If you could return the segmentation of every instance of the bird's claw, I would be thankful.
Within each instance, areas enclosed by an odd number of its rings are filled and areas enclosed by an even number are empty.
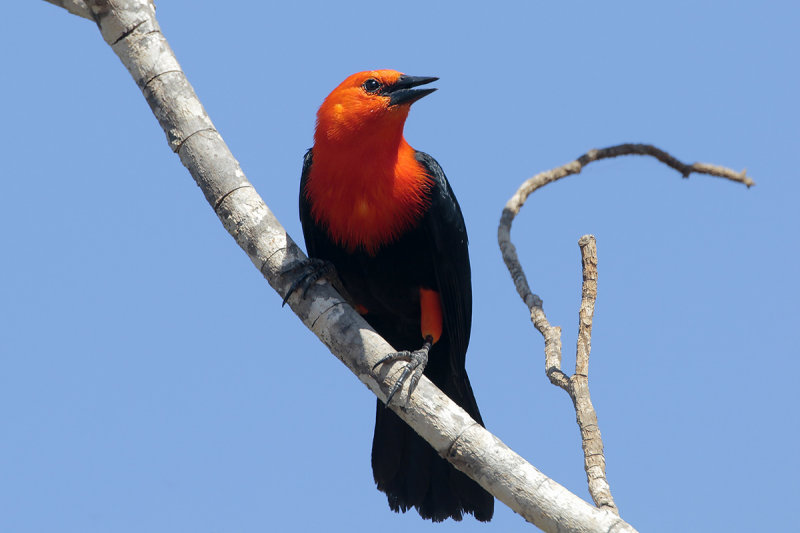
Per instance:
[[[389,391],[385,405],[388,406],[397,392],[402,388],[409,375],[411,375],[411,380],[409,386],[409,397],[413,392],[417,385],[423,373],[428,361],[428,354],[433,342],[431,337],[427,337],[424,344],[420,349],[413,351],[401,351],[388,354],[382,358],[373,366],[373,370],[386,362],[405,361],[408,363],[404,368],[401,374]]]
[[[300,288],[303,298],[314,283],[321,279],[331,279],[335,274],[335,266],[329,261],[316,258],[308,258],[283,271],[284,275],[289,274],[295,271],[299,271],[299,274],[287,291],[282,303],[282,307],[286,304],[291,295]]]

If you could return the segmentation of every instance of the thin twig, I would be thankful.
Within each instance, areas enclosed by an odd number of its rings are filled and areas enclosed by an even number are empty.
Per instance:
[[[578,242],[581,249],[583,282],[582,287],[582,300],[579,315],[579,331],[577,341],[576,362],[575,375],[588,376],[588,367],[591,348],[591,341],[592,323],[595,303],[597,296],[598,264],[596,242],[593,235],[585,235]]]
[[[575,374],[569,378],[569,387],[565,389],[572,399],[576,412],[576,417],[582,439],[582,447],[584,454],[584,466],[587,476],[590,494],[598,508],[605,508],[618,514],[606,476],[603,444],[596,413],[591,400],[588,381],[589,358],[591,350],[591,337],[594,308],[597,295],[598,264],[596,242],[593,235],[585,235],[578,241],[581,251],[583,268],[582,299],[579,314],[579,331],[577,339]]]
[[[575,375],[569,377],[561,370],[561,329],[550,324],[544,312],[542,299],[531,291],[514,246],[510,239],[511,224],[530,194],[548,184],[570,175],[580,173],[584,166],[593,161],[627,155],[649,155],[678,171],[686,179],[693,173],[706,174],[731,180],[751,187],[756,183],[748,177],[745,170],[738,172],[724,167],[703,163],[685,164],[655,146],[641,144],[624,144],[601,149],[594,149],[565,165],[540,173],[525,181],[507,203],[503,211],[498,229],[498,241],[502,255],[518,293],[529,310],[532,323],[544,338],[546,375],[552,383],[568,392],[576,409],[576,417],[581,434],[585,468],[590,494],[597,507],[619,514],[606,479],[603,445],[596,414],[591,402],[588,384],[588,367],[591,344],[592,319],[597,291],[597,257],[594,237],[588,235],[580,238],[583,268],[582,300],[579,315],[579,330],[577,342]]]

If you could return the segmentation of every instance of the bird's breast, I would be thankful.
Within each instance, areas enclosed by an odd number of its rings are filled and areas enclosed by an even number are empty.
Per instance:
[[[429,197],[432,181],[423,168],[412,156],[411,162],[390,165],[364,164],[349,168],[328,168],[315,157],[304,192],[311,205],[312,216],[317,223],[325,228],[333,241],[350,251],[361,249],[373,255],[383,246],[392,242],[419,222],[429,204]]]

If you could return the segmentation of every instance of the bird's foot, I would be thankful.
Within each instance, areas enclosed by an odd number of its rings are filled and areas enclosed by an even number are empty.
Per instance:
[[[408,363],[404,368],[402,373],[390,390],[385,403],[388,406],[397,392],[400,390],[410,375],[411,379],[409,387],[409,397],[413,392],[427,364],[429,352],[434,340],[431,336],[427,336],[423,345],[420,349],[413,351],[403,351],[391,353],[383,357],[373,366],[373,370],[380,365],[389,362],[394,362],[400,360],[405,361]]]
[[[304,299],[310,287],[320,279],[325,279],[331,282],[337,277],[334,265],[329,261],[316,258],[308,258],[282,272],[286,275],[294,272],[298,272],[297,277],[289,288],[282,302],[282,306],[286,304],[291,295],[299,288]]]

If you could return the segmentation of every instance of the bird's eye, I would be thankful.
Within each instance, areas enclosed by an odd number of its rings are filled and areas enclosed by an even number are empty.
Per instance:
[[[365,81],[362,86],[366,92],[371,93],[375,93],[381,86],[380,82],[373,78],[370,78]]]

